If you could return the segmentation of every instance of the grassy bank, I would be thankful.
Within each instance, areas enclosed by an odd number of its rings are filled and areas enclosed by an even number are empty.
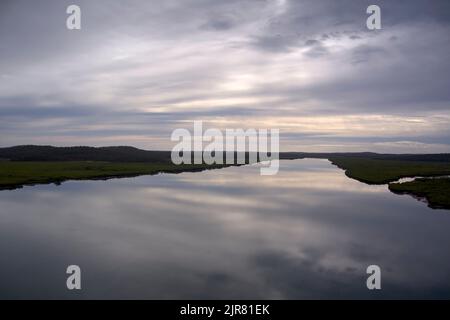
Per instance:
[[[368,184],[385,184],[396,181],[402,178],[409,177],[422,176],[427,177],[449,175],[450,173],[450,162],[414,161],[388,160],[369,159],[367,158],[340,157],[330,157],[329,160],[335,165],[344,170],[346,175],[349,177]]]
[[[437,208],[450,209],[450,178],[444,178],[426,179],[418,178],[413,181],[409,182],[401,183],[391,183],[388,189],[395,193],[400,194],[409,194],[418,197],[426,199],[430,207]]]
[[[83,153],[79,153],[78,148],[53,148],[47,153],[41,153],[41,147],[36,152],[35,147],[22,147],[17,150],[4,149],[3,156],[10,161],[0,161],[0,189],[12,189],[27,185],[51,183],[59,183],[69,180],[86,180],[115,178],[154,174],[162,172],[175,173],[190,171],[199,171],[224,167],[226,165],[174,165],[167,158],[167,152],[156,152],[133,150],[130,155],[128,148],[123,147],[113,148],[88,148],[87,152],[82,148]],[[343,154],[316,154],[291,153],[279,155],[283,159],[292,159],[308,157],[329,159],[333,164],[344,170],[347,176],[368,184],[388,184],[391,191],[397,193],[408,193],[415,196],[426,198],[432,208],[450,208],[450,179],[417,179],[411,182],[401,184],[395,183],[399,178],[421,176],[428,177],[450,175],[450,162],[444,157],[448,155],[413,155]],[[73,161],[55,161],[51,158],[72,159],[107,159],[112,161],[83,160]],[[23,161],[16,159],[35,159],[41,157],[47,161]]]
[[[155,163],[122,163],[74,161],[56,162],[0,161],[0,189],[12,189],[27,185],[50,183],[59,183],[69,180],[74,180],[103,179],[135,176],[153,174],[164,172],[169,173],[176,173],[190,171],[199,171],[209,169],[215,169],[225,167],[222,165],[176,165],[169,163],[165,164]]]
[[[389,184],[389,190],[398,194],[409,194],[415,197],[425,198],[431,208],[441,208],[450,209],[450,178],[445,178],[424,179],[418,178],[411,182],[399,183],[392,183],[402,178],[419,176],[426,177],[434,177],[448,175],[450,174],[450,162],[414,161],[384,160],[344,157],[334,157],[329,159],[334,164],[345,171],[345,174],[349,177],[368,184]]]

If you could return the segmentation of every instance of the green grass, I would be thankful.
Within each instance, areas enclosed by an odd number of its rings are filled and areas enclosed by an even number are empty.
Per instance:
[[[416,197],[425,198],[431,208],[441,208],[450,209],[450,178],[445,178],[424,179],[418,178],[411,182],[399,183],[391,183],[402,178],[419,176],[428,177],[435,177],[439,176],[450,175],[450,162],[444,162],[416,161],[384,160],[346,157],[334,157],[329,159],[334,164],[345,171],[345,174],[349,177],[368,184],[385,184],[389,183],[389,188],[392,192],[400,194],[409,194]]]
[[[27,185],[49,183],[59,183],[68,180],[104,179],[116,177],[126,177],[164,172],[171,173],[177,173],[187,171],[199,171],[207,169],[214,169],[224,167],[223,165],[176,165],[169,163],[164,164],[154,163],[120,163],[98,162],[85,162],[81,161],[73,162],[26,162],[0,161],[0,189],[11,189]]]
[[[418,178],[413,181],[409,182],[401,183],[390,183],[389,188],[392,192],[400,194],[410,194],[419,197],[425,197],[430,207],[435,208],[439,208],[450,209],[450,178],[444,178],[426,179]]]
[[[364,158],[342,157],[332,157],[328,159],[334,164],[345,171],[346,175],[349,177],[368,184],[385,184],[396,181],[401,178],[418,176],[422,176],[426,177],[448,175],[450,174],[450,163],[448,162],[411,161],[391,160],[381,160]]]

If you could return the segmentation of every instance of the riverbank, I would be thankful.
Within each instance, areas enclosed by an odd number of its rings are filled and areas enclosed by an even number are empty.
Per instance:
[[[439,178],[437,177],[450,174],[450,163],[446,162],[424,161],[408,161],[386,160],[369,159],[348,157],[333,157],[328,160],[338,167],[345,170],[345,174],[349,177],[367,184],[387,184],[390,191],[397,194],[407,194],[417,198],[423,198],[432,209],[450,209],[450,178]],[[412,181],[401,183],[397,182],[399,179],[418,176],[425,177],[436,177],[432,179],[417,178]]]
[[[393,183],[389,184],[389,190],[394,193],[399,194],[408,194],[420,198],[424,198],[427,202],[430,207],[434,209],[450,209],[450,178],[436,178],[432,179],[418,178],[413,181],[401,183]]]
[[[179,165],[159,163],[129,163],[85,161],[38,162],[32,161],[0,161],[0,190],[21,188],[26,185],[30,185],[54,183],[58,184],[70,180],[105,180],[115,178],[119,178],[132,177],[142,175],[151,175],[161,173],[172,173],[191,172],[222,168],[227,165],[209,165],[205,164],[195,165]]]
[[[59,183],[69,180],[92,180],[118,178],[164,173],[175,173],[223,168],[228,165],[174,165],[171,161],[171,153],[167,151],[148,151],[130,147],[104,147],[100,148],[84,147],[21,146],[20,146],[8,148],[0,148],[0,189],[13,189],[28,185],[51,183]],[[408,194],[420,198],[426,198],[431,208],[443,208],[450,209],[450,183],[429,178],[426,182],[419,179],[405,183],[398,183],[399,179],[411,177],[436,177],[450,175],[450,154],[401,155],[391,154],[361,153],[315,153],[285,152],[278,154],[281,160],[290,160],[308,158],[327,159],[345,172],[346,176],[367,184],[388,184],[391,191],[395,193]],[[249,154],[244,156],[248,160]]]

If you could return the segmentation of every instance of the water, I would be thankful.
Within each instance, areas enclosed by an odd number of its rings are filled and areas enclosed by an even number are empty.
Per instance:
[[[60,186],[44,185],[0,192],[0,298],[53,298],[74,299],[97,298],[185,299],[212,298],[254,299],[349,298],[450,298],[450,211],[431,209],[407,195],[401,196],[390,193],[385,186],[370,186],[348,178],[326,160],[308,160],[282,161],[278,176],[259,176],[259,166],[236,167],[198,173],[169,174],[103,181],[66,182]],[[66,267],[73,263],[82,268],[82,290],[77,292],[66,290]],[[366,267],[373,264],[380,265],[382,272],[382,291],[369,291],[366,287]]]

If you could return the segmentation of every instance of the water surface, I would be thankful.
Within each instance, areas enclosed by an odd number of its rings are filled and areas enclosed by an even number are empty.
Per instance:
[[[259,176],[259,165],[228,168],[203,172],[160,175],[102,181],[74,181],[64,183],[60,186],[50,185],[32,186],[17,190],[0,192],[0,298],[70,298],[210,299],[215,298],[239,299],[362,298],[450,298],[450,211],[431,209],[407,195],[401,196],[390,193],[386,186],[370,186],[344,176],[343,171],[333,166],[325,159],[281,161],[280,173],[275,176]],[[82,290],[77,292],[66,290],[66,267],[73,263],[82,268]],[[373,264],[380,265],[382,272],[382,291],[369,291],[366,287],[366,267]]]

